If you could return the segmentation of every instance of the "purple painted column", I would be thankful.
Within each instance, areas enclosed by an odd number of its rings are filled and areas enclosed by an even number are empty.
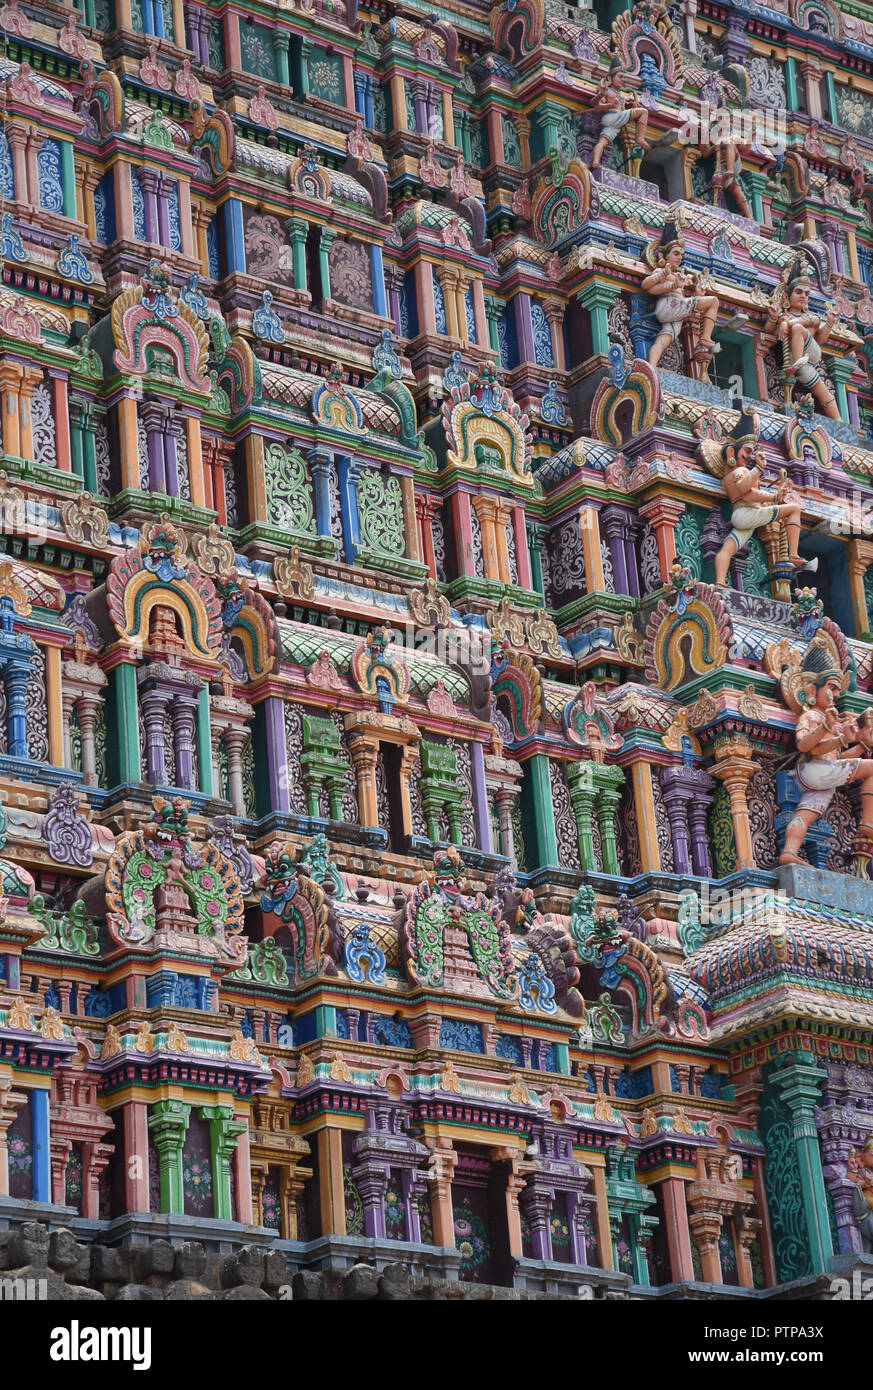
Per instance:
[[[168,421],[162,441],[164,449],[164,462],[166,482],[166,492],[168,496],[176,497],[180,496],[177,443],[178,421]]]
[[[567,1192],[566,1200],[571,1242],[572,1263],[583,1265],[588,1264],[586,1243],[582,1225],[586,1212],[586,1204],[579,1199],[579,1195],[575,1192]]]
[[[537,1181],[533,1174],[522,1196],[522,1206],[530,1228],[534,1260],[551,1261],[553,1253],[551,1241],[550,1220],[553,1202],[553,1192],[532,1185]]]
[[[601,510],[600,515],[601,532],[608,542],[612,566],[616,594],[626,594],[630,593],[627,569],[625,547],[625,524],[622,514],[612,507],[608,506]]]
[[[284,717],[284,702],[277,696],[268,696],[264,703],[267,749],[267,770],[271,809],[275,811],[289,813],[291,808],[290,803],[290,772],[288,764]]]
[[[674,856],[674,869],[677,874],[687,874],[690,870],[688,826],[686,816],[687,794],[681,779],[682,768],[663,768],[658,775],[663,794],[663,799],[669,819]],[[678,779],[674,776],[677,772],[681,775]]]
[[[147,779],[152,785],[167,784],[164,753],[164,721],[168,698],[165,692],[154,689],[140,692],[140,705],[142,709],[146,735],[146,749]]]
[[[195,697],[175,696],[171,708],[171,715],[174,733],[174,745],[176,769],[176,785],[186,790],[196,790],[194,768],[194,741],[198,703]]]
[[[470,744],[472,792],[474,812],[477,830],[477,844],[484,853],[492,853],[491,826],[485,775],[484,750],[482,743],[474,742]]]
[[[633,597],[640,597],[641,593],[636,542],[637,535],[641,525],[635,516],[627,515],[626,522],[624,540],[626,567],[626,572],[628,580],[628,593]]]
[[[534,364],[536,360],[533,340],[530,303],[530,296],[520,291],[514,296],[512,301],[516,324],[517,342],[521,361]]]
[[[691,854],[694,874],[699,877],[708,878],[712,876],[712,869],[707,828],[707,813],[713,796],[702,798],[699,793],[690,801],[688,809],[691,834]]]
[[[154,401],[145,400],[139,407],[140,418],[146,430],[148,459],[149,487],[150,491],[164,494],[168,492],[165,464],[164,440],[163,435],[165,416],[163,409]]]
[[[157,208],[158,239],[161,246],[169,249],[171,245],[168,196],[162,187],[156,198]]]
[[[144,197],[145,241],[154,242],[160,242],[157,201],[157,176],[153,170],[141,169],[139,175]]]

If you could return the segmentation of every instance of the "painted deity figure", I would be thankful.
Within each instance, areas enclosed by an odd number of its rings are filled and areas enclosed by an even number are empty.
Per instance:
[[[714,561],[716,584],[726,585],[730,564],[737,552],[748,543],[756,531],[779,519],[784,526],[789,553],[788,559],[798,570],[808,563],[798,552],[800,530],[800,504],[788,498],[788,482],[784,479],[774,492],[760,487],[760,481],[767,462],[762,450],[758,449],[759,423],[755,412],[741,411],[739,419],[720,448],[722,484],[732,506],[731,529]]]
[[[861,782],[861,835],[873,840],[873,734],[867,721],[838,713],[834,702],[844,689],[845,681],[833,653],[818,633],[807,648],[800,665],[795,698],[801,709],[795,732],[796,744],[801,757],[794,774],[802,795],[787,829],[780,864],[802,864],[799,854],[804,838],[815,820],[824,815],[837,788],[854,781]]]
[[[766,164],[775,164],[778,158],[754,137],[754,126],[746,139],[743,124],[752,113],[732,110],[727,104],[719,104],[710,127],[712,142],[701,146],[701,157],[715,156],[715,166],[709,185],[715,199],[719,190],[730,195],[740,215],[754,221],[754,216],[740,178],[744,165],[744,159],[755,153]]]
[[[642,290],[655,299],[655,315],[661,327],[649,352],[649,364],[656,366],[665,350],[679,338],[683,324],[695,313],[700,313],[701,333],[694,351],[695,360],[708,363],[721,346],[713,342],[712,334],[719,308],[719,299],[714,295],[695,294],[696,277],[683,271],[684,243],[673,220],[668,220],[664,226],[660,239],[649,248],[647,258],[654,269],[642,280]]]
[[[835,305],[830,302],[824,320],[809,311],[809,296],[812,285],[807,266],[802,257],[797,256],[786,271],[782,282],[771,297],[769,316],[764,332],[771,333],[775,331],[782,346],[784,376],[810,392],[824,415],[837,421],[841,418],[834,396],[821,369],[822,357],[821,348],[828,340],[839,315]]]
[[[601,115],[600,136],[593,150],[591,168],[598,169],[608,145],[615,141],[621,131],[632,121],[636,121],[636,144],[645,151],[651,148],[645,138],[649,113],[646,108],[635,103],[633,96],[622,89],[624,66],[620,57],[615,56],[611,62],[606,80],[599,85],[590,109]]]
[[[865,1253],[873,1253],[873,1134],[866,1139],[860,1152],[851,1148],[847,1168],[847,1178],[856,1185],[853,1197],[853,1212],[861,1234],[862,1248]]]

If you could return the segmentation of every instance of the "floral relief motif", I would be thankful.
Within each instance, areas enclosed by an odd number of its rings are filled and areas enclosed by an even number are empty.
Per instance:
[[[471,542],[473,571],[477,576],[484,577],[483,543],[480,523],[475,509],[471,506],[470,510],[471,528]]]
[[[37,163],[40,206],[47,210],[60,213],[64,213],[64,203],[61,156],[61,146],[57,140],[49,138],[44,141],[37,154]]]
[[[310,93],[322,99],[339,105],[343,104],[344,90],[342,64],[338,56],[328,54],[323,50],[315,50],[309,59],[308,70]]]
[[[51,384],[48,379],[43,378],[34,389],[30,403],[35,461],[45,467],[57,467],[56,431],[53,414]]]
[[[674,863],[672,837],[662,791],[657,775],[651,778],[656,820],[657,838],[662,870],[668,873],[674,873]]]
[[[491,1253],[491,1245],[489,1235],[485,1224],[479,1216],[474,1213],[466,1200],[462,1199],[455,1207],[454,1222],[455,1243],[461,1257],[459,1275],[461,1279],[475,1281],[479,1276],[480,1268],[489,1260]]]
[[[31,669],[26,688],[25,704],[26,708],[28,753],[31,759],[38,762],[47,762],[49,758],[48,717],[48,704],[46,692],[45,663],[45,653],[43,648],[37,646],[32,659]]]
[[[546,367],[554,367],[554,363],[551,330],[542,305],[536,300],[531,300],[530,307],[531,321],[535,358],[536,364]]]
[[[372,312],[374,307],[370,261],[367,247],[360,243],[338,237],[331,246],[329,254],[331,297],[341,303]]]
[[[352,761],[345,740],[344,722],[343,715],[337,711],[333,711],[330,715],[340,737],[340,755],[345,765],[346,771],[346,783],[342,796],[343,821],[353,824],[358,822],[358,812],[357,781]]]
[[[287,756],[289,768],[293,774],[289,780],[289,797],[292,811],[302,815],[306,815],[306,805],[302,781],[299,775],[300,761],[303,751],[303,736],[302,715],[300,707],[287,701],[284,706],[284,716]]]
[[[461,841],[464,846],[475,847],[477,843],[476,829],[472,798],[472,779],[471,760],[468,743],[450,738],[449,743],[455,754],[457,764],[459,784],[463,787],[464,795],[461,804]]]
[[[775,787],[775,776],[772,766],[768,764],[759,768],[750,781],[747,796],[754,859],[758,867],[764,869],[774,868],[778,861],[778,850],[775,823],[775,817],[778,810]]]
[[[316,529],[311,484],[305,461],[297,448],[287,448],[275,440],[265,448],[265,476],[269,513],[274,524],[285,530],[314,534]]]
[[[435,324],[437,333],[443,335],[447,334],[447,322],[444,295],[436,271],[432,270],[432,276]]]
[[[249,274],[273,282],[290,285],[294,283],[292,250],[278,218],[270,214],[251,213],[245,221],[245,249],[246,267]]]
[[[111,460],[109,446],[108,426],[105,419],[97,422],[95,433],[95,456],[97,483],[98,491],[101,496],[108,497],[112,496],[111,471]]]
[[[556,602],[567,602],[566,595],[585,589],[585,572],[583,551],[578,519],[574,516],[564,521],[559,527],[553,528],[549,535],[551,566],[550,580],[552,593]]]
[[[646,522],[643,528],[640,541],[640,571],[646,594],[661,587],[662,583],[656,535],[650,524]]]
[[[578,839],[578,829],[570,798],[569,787],[563,766],[558,760],[549,759],[549,768],[559,860],[562,867],[578,870],[581,868]]]
[[[400,484],[396,477],[383,478],[382,474],[374,469],[365,469],[359,478],[357,490],[361,540],[363,545],[372,550],[389,555],[403,555],[405,548],[405,535]]]
[[[447,581],[446,558],[446,545],[442,506],[437,506],[431,514],[431,527],[435,569],[437,582],[443,583]]]

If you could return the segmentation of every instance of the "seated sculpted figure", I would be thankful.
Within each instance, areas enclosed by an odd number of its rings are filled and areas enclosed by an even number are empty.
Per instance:
[[[809,564],[797,551],[800,533],[800,505],[795,501],[786,500],[787,480],[780,483],[775,492],[761,488],[760,483],[766,462],[763,452],[757,448],[759,436],[759,422],[755,412],[741,411],[740,417],[723,444],[715,447],[719,457],[714,467],[710,453],[704,451],[704,458],[714,473],[721,476],[725,492],[732,505],[731,530],[718,553],[714,563],[716,582],[721,585],[726,584],[730,564],[737,551],[747,544],[756,531],[778,519],[784,524],[790,562],[797,570]]]
[[[708,362],[721,346],[713,342],[712,335],[719,308],[719,300],[715,295],[695,295],[696,277],[683,271],[684,242],[673,220],[668,220],[664,226],[659,241],[648,249],[647,258],[654,269],[642,280],[642,290],[655,299],[655,315],[661,327],[649,352],[649,364],[656,366],[667,347],[678,340],[683,325],[690,316],[699,311],[701,322],[701,335],[694,351],[695,361]]]
[[[835,398],[821,369],[822,357],[821,345],[827,342],[839,314],[833,302],[829,303],[824,320],[809,311],[809,296],[812,284],[808,267],[801,256],[797,256],[785,273],[782,284],[775,290],[770,302],[770,313],[764,332],[776,332],[782,346],[784,367],[783,374],[811,393],[824,416],[837,420],[841,419]]]
[[[622,91],[622,78],[624,66],[620,58],[615,56],[610,65],[607,78],[598,88],[591,106],[592,111],[602,114],[600,136],[593,152],[591,168],[599,169],[602,157],[607,147],[632,120],[637,120],[636,143],[644,150],[651,148],[645,138],[647,126],[648,112],[645,107],[636,104],[631,94]]]
[[[793,700],[802,707],[795,730],[797,750],[802,754],[794,775],[803,795],[787,828],[780,864],[802,864],[799,854],[804,838],[815,820],[824,815],[836,789],[849,782],[860,781],[862,811],[859,833],[873,839],[873,737],[868,723],[853,716],[841,716],[834,703],[843,690],[845,681],[832,652],[817,634],[805,652],[798,671]]]

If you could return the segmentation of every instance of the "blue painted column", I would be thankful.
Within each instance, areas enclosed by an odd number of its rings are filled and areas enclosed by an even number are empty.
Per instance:
[[[206,795],[211,796],[215,795],[214,782],[209,689],[205,686],[200,692],[198,702],[196,735],[200,791]]]
[[[343,456],[338,459],[338,466],[343,529],[343,557],[346,564],[353,564],[360,544],[360,533],[357,494],[358,467],[355,460],[348,456]]]
[[[28,754],[26,706],[26,692],[30,671],[30,660],[11,660],[5,664],[5,681],[8,708],[9,752],[12,757],[27,758]]]
[[[379,244],[373,243],[370,247],[371,276],[372,282],[374,306],[374,311],[378,316],[389,317],[388,313],[383,262],[382,249]]]
[[[484,747],[480,742],[470,742],[472,797],[476,826],[478,847],[485,853],[492,853],[491,827],[485,776]]]
[[[229,198],[221,206],[224,219],[227,261],[227,273],[239,271],[244,273],[246,269],[243,222],[243,211],[241,202],[235,198]]]
[[[35,1089],[30,1092],[33,1148],[33,1201],[50,1203],[51,1195],[50,1137],[49,1124],[49,1104],[50,1094],[48,1089],[40,1090]]]
[[[284,718],[284,702],[277,696],[268,696],[263,705],[265,724],[268,783],[271,809],[283,813],[290,813],[290,779]]]
[[[317,531],[320,537],[331,537],[330,510],[329,471],[333,456],[331,452],[320,448],[310,450],[307,456],[313,479]]]

